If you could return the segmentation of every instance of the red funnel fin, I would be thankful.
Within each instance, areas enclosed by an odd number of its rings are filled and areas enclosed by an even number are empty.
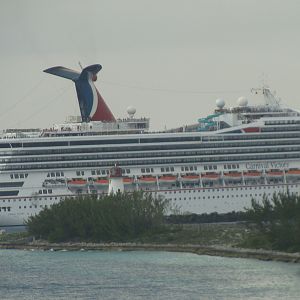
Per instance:
[[[97,109],[95,113],[91,119],[93,121],[100,121],[115,122],[116,120],[114,116],[107,105],[102,97],[98,91],[97,89],[98,104]]]

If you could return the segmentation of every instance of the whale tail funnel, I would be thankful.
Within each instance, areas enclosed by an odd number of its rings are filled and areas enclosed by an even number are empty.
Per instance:
[[[54,67],[44,70],[44,72],[61,77],[71,80],[75,83],[76,90],[81,114],[82,122],[97,121],[114,122],[115,118],[94,84],[97,79],[97,74],[103,67],[99,64],[95,64],[89,66],[85,68],[80,72],[75,71],[61,66]]]

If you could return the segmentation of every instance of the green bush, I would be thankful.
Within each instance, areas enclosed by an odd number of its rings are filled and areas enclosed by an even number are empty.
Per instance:
[[[282,193],[278,194],[274,194],[271,200],[264,196],[262,203],[261,203],[253,199],[251,208],[246,210],[249,219],[258,225],[257,227],[260,233],[264,236],[267,243],[271,243],[273,249],[279,250],[296,251],[300,251],[300,196],[288,193],[287,194]]]
[[[106,195],[99,199],[95,196],[85,196],[73,198],[68,198],[41,211],[38,215],[32,216],[27,220],[28,232],[38,238],[46,239],[53,242],[68,241],[72,240],[81,241],[125,241],[142,235],[148,232],[154,231],[160,228],[163,222],[163,218],[164,214],[168,208],[168,202],[160,198],[154,198],[149,194],[144,194],[140,192],[129,194]]]

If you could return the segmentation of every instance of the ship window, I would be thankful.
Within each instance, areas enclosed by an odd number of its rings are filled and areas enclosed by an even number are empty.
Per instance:
[[[174,167],[171,167],[170,170],[173,171],[174,171]]]
[[[185,167],[185,171],[188,171],[190,169],[187,167]]]
[[[55,173],[53,171],[51,174],[51,177],[55,177]]]
[[[93,175],[97,174],[96,173],[95,170],[92,170],[91,173]]]
[[[181,167],[181,171],[184,171],[184,167]]]
[[[61,172],[61,176],[64,176],[64,172]]]
[[[204,169],[205,170],[207,170],[207,166],[205,164]]]
[[[13,179],[13,174],[10,174],[10,178]]]
[[[130,173],[130,169],[126,169],[126,173],[129,174]]]
[[[47,194],[47,190],[44,189],[43,192],[43,194]]]
[[[109,174],[109,170],[108,169],[104,171],[106,171],[106,174]],[[83,174],[82,173],[82,175],[83,175]]]
[[[213,169],[216,170],[217,168],[216,164],[215,166],[214,164]],[[197,166],[196,169],[197,171]]]
[[[146,168],[146,172],[149,173],[150,173],[150,168]]]
[[[19,179],[19,174],[15,174],[15,178],[18,179]]]
[[[28,173],[26,173],[25,176],[26,179],[28,177]]]
[[[76,171],[76,175],[79,176],[80,176],[80,171]],[[51,173],[51,177],[52,175],[53,174],[55,173]]]
[[[48,193],[51,194],[52,194],[52,189],[48,189]]]
[[[60,172],[56,172],[56,176],[59,177],[60,176]]]
[[[143,173],[145,173],[145,168],[142,168],[141,171]]]
[[[39,190],[39,194],[42,194],[42,190]]]
[[[161,168],[161,172],[164,172],[166,170],[163,168]]]

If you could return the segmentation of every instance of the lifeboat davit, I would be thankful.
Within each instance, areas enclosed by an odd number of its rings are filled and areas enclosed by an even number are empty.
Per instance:
[[[259,179],[262,175],[262,173],[261,172],[247,171],[249,172],[244,172],[244,178],[247,179]]]
[[[133,184],[134,181],[133,178],[132,178],[127,177],[123,178],[123,181],[124,185],[128,185]]]
[[[203,182],[208,181],[216,181],[220,179],[220,175],[216,173],[207,173],[205,174],[201,174],[201,178]]]
[[[287,177],[293,178],[294,177],[300,177],[300,170],[298,169],[291,169],[292,170],[288,170],[286,173]]]
[[[109,184],[109,180],[107,179],[98,179],[94,181],[94,186],[97,188],[107,188]]]
[[[199,175],[182,175],[182,182],[198,182],[200,178],[199,179]]]
[[[280,170],[271,170],[266,172],[267,177],[272,178],[282,178],[284,174],[284,172]]]
[[[158,180],[159,180],[159,183],[164,184],[171,184],[176,183],[177,179],[177,177],[175,176],[170,175],[166,175],[164,176],[160,176]]]
[[[227,172],[229,173],[224,173],[224,179],[227,180],[240,180],[242,178],[242,174],[239,172]]]
[[[87,181],[82,179],[73,179],[75,180],[70,180],[67,182],[68,188],[73,189],[85,189],[87,186]]]
[[[138,182],[141,184],[145,184],[148,185],[155,184],[156,182],[156,178],[151,176],[143,176],[138,178]]]

